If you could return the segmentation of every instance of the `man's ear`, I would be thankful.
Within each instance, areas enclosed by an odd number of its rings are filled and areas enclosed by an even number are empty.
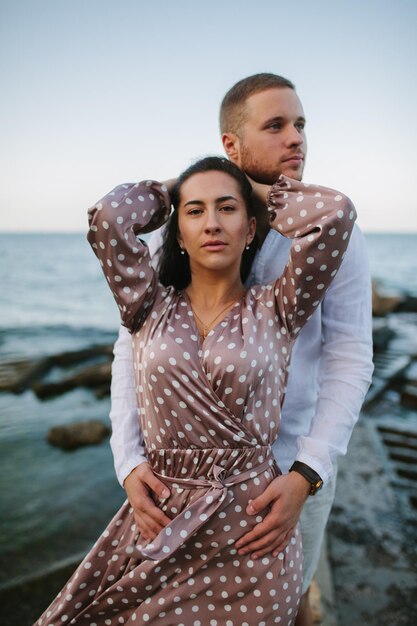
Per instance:
[[[234,163],[240,167],[240,156],[241,150],[239,137],[235,133],[227,132],[222,134],[222,141],[224,149],[229,159]]]

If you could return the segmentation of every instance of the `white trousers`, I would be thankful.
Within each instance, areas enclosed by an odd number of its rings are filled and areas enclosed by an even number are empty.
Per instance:
[[[335,466],[333,476],[315,496],[309,496],[304,506],[300,521],[303,546],[303,554],[304,558],[303,571],[303,585],[302,594],[306,592],[310,585],[317,568],[325,529],[334,499],[337,473],[337,469]]]

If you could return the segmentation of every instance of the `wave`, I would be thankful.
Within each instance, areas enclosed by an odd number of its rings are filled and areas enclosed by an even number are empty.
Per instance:
[[[25,358],[45,356],[65,351],[76,350],[95,345],[112,344],[116,340],[118,328],[105,329],[93,326],[78,326],[70,324],[40,325],[32,324],[28,326],[12,327],[0,327],[0,359],[15,358]]]

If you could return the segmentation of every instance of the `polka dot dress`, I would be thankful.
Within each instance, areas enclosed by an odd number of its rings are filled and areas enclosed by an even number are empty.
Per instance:
[[[149,463],[171,491],[170,497],[157,503],[173,521],[147,546],[135,527],[132,509],[126,501],[54,602],[36,623],[40,626],[56,626],[66,623],[93,626],[148,623],[163,626],[266,626],[272,624],[293,625],[299,604],[302,580],[301,538],[298,527],[285,550],[275,558],[270,555],[256,560],[236,554],[235,541],[265,518],[267,509],[256,517],[245,514],[248,501],[259,495],[279,473],[270,448],[277,436],[292,345],[298,333],[320,303],[344,256],[356,212],[347,198],[331,190],[281,178],[271,191],[268,202],[272,226],[293,240],[290,257],[284,273],[273,285],[251,287],[201,343],[187,294],[160,285],[145,245],[137,236],[160,226],[168,218],[171,203],[164,187],[152,181],[118,187],[90,210],[90,229],[88,237],[116,299],[123,322],[132,332],[138,403]]]

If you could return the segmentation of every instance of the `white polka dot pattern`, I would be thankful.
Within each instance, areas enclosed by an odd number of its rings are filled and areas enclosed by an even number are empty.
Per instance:
[[[103,271],[119,308],[122,321],[126,326],[139,325],[148,315],[153,299],[155,277],[150,270],[150,258],[147,247],[139,238],[139,234],[144,234],[159,227],[168,219],[171,208],[170,199],[165,187],[153,181],[146,181],[142,183],[118,186],[89,211],[89,232],[87,237],[102,266]]]
[[[271,212],[272,226],[293,239],[289,261],[282,276],[272,285],[251,287],[200,345],[197,329],[187,295],[159,285],[145,246],[135,236],[161,224],[168,216],[169,199],[157,183],[148,182],[118,187],[90,211],[89,241],[98,257],[121,310],[122,319],[132,332],[138,403],[149,463],[171,489],[171,495],[159,504],[172,521],[150,545],[142,545],[128,502],[121,508],[68,583],[37,624],[128,624],[248,626],[278,624],[293,626],[300,598],[302,581],[300,536],[298,528],[286,549],[275,558],[268,556],[256,560],[238,555],[233,543],[262,519],[266,511],[256,517],[245,514],[248,501],[260,494],[279,472],[271,453],[271,445],[277,436],[292,345],[299,330],[318,306],[341,262],[353,224],[355,212],[349,200],[337,192],[282,178],[271,190],[268,207]]]

